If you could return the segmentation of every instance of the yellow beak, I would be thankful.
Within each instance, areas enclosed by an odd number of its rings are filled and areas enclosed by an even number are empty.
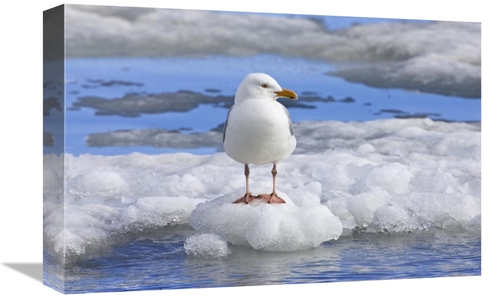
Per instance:
[[[292,100],[297,100],[298,98],[297,94],[294,91],[282,88],[284,89],[281,91],[273,92],[279,96],[277,97],[284,97],[288,98]]]

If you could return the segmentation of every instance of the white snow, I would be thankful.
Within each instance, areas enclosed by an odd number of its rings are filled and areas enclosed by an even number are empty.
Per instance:
[[[190,221],[191,226],[197,230],[206,233],[214,233],[219,235],[227,241],[235,245],[251,246],[256,249],[262,249],[268,251],[291,251],[302,250],[317,247],[323,242],[338,238],[342,232],[342,225],[338,217],[331,213],[328,208],[320,204],[317,195],[314,203],[310,203],[306,206],[298,206],[286,195],[279,195],[288,203],[277,205],[272,205],[258,201],[252,202],[250,206],[242,204],[231,204],[235,199],[232,193],[214,200],[201,204],[193,211]]]
[[[66,52],[69,57],[188,57],[229,56],[236,57],[269,54],[335,63],[343,63],[343,67],[331,73],[349,80],[375,86],[403,88],[428,92],[479,98],[480,94],[481,66],[481,24],[457,22],[383,22],[371,24],[361,24],[340,30],[329,30],[320,23],[310,18],[291,18],[270,14],[239,14],[209,11],[162,9],[151,9],[74,5],[66,5]],[[262,42],[262,33],[271,37]]]
[[[230,249],[227,242],[221,237],[215,234],[199,234],[188,237],[185,242],[184,247],[187,254],[197,257],[210,258],[221,258],[225,257],[231,253]]]
[[[118,241],[123,241],[122,236],[159,228],[167,230],[173,225],[190,225],[197,233],[185,242],[186,252],[191,255],[209,257],[226,257],[230,252],[230,245],[243,246],[270,251],[293,251],[313,248],[325,242],[360,231],[367,233],[401,233],[439,229],[479,233],[481,228],[481,132],[478,124],[436,122],[429,119],[391,119],[363,122],[303,122],[296,125],[298,144],[296,152],[278,166],[277,189],[287,204],[269,205],[257,201],[249,205],[230,203],[244,194],[243,166],[221,153],[206,155],[194,155],[185,153],[150,155],[135,153],[121,156],[69,155],[58,156],[50,154],[44,156],[44,236],[46,247],[62,259],[78,258],[111,246]],[[272,187],[271,166],[251,166],[250,187],[254,194],[269,193]]]

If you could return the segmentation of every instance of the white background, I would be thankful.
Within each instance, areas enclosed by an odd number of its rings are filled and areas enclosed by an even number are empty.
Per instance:
[[[375,281],[322,284],[181,290],[83,294],[87,297],[175,297],[223,296],[274,295],[297,297],[305,296],[352,297],[489,297],[497,295],[499,291],[495,284],[500,276],[497,254],[500,250],[496,237],[500,228],[498,208],[499,192],[496,187],[497,181],[499,125],[497,111],[500,85],[498,73],[500,66],[498,59],[499,54],[500,26],[497,6],[494,1],[486,0],[469,1],[431,0],[398,1],[394,0],[357,0],[329,1],[309,0],[300,2],[261,0],[231,2],[219,0],[203,1],[133,1],[78,1],[71,4],[85,4],[243,11],[349,16],[482,22],[482,28],[482,184],[482,228],[483,234],[482,277],[458,277],[389,281]],[[42,264],[42,65],[43,11],[64,3],[56,1],[8,1],[2,8],[1,27],[1,87],[0,106],[2,113],[0,129],[1,150],[0,205],[0,297],[61,297],[60,293],[45,286],[38,280],[11,268],[8,264],[33,263]]]

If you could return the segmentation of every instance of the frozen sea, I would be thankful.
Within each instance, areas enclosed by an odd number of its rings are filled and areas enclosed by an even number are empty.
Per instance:
[[[63,84],[46,74],[44,84],[44,283],[66,293],[285,284],[481,275],[481,155],[480,24],[465,23],[298,16],[165,10],[102,8],[68,5],[67,57]],[[230,204],[244,193],[243,166],[230,159],[222,150],[222,126],[239,82],[247,73],[259,71],[272,75],[284,87],[296,91],[299,101],[280,100],[289,109],[297,138],[297,150],[278,167],[278,191],[287,204],[271,205],[254,202],[250,206]],[[251,166],[250,187],[254,193],[269,192],[272,184],[269,166]],[[259,32],[278,37],[268,44],[256,43],[255,21],[271,19]],[[176,30],[153,30],[154,25],[175,26]],[[286,32],[298,36],[291,44]],[[64,131],[56,124],[65,121]]]

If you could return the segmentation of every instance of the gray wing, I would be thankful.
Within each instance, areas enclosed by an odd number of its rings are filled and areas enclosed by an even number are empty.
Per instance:
[[[290,115],[288,111],[285,106],[282,105],[282,106],[284,110],[287,115],[289,123],[289,130],[292,136],[294,135],[294,130],[293,125],[291,120]]]
[[[224,144],[226,133],[226,128],[228,124],[229,116],[230,113],[233,107],[231,107],[228,112],[227,115],[227,117],[224,125],[223,132],[223,142]]]

